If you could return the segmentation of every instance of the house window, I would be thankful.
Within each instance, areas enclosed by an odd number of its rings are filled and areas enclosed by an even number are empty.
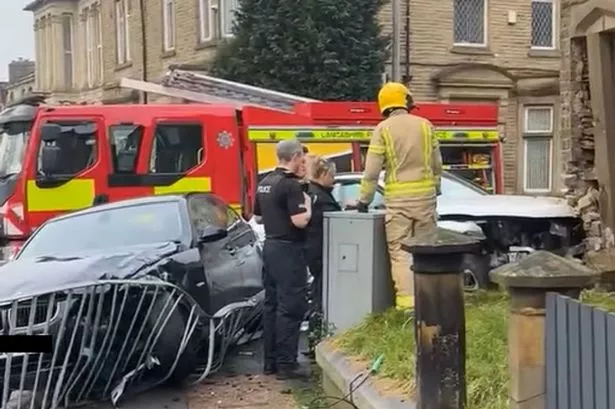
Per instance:
[[[531,33],[531,47],[537,49],[555,49],[555,9],[554,0],[532,0]]]
[[[171,51],[175,49],[175,34],[176,30],[175,25],[175,0],[163,0],[163,31],[164,51]]]
[[[524,191],[530,193],[546,193],[551,191],[552,187],[552,178],[553,136],[554,132],[553,127],[553,117],[554,113],[553,106],[525,106],[524,123]]]
[[[94,60],[96,63],[95,68],[94,66],[95,75],[98,84],[102,84],[103,80],[103,73],[104,69],[103,64],[104,59],[103,55],[102,42],[102,16],[100,6],[96,10],[95,14],[93,17],[93,23],[95,56]]]
[[[239,4],[238,0],[221,0],[221,33],[223,37],[229,37],[233,35],[232,31],[235,20],[235,16],[237,9],[238,11]]]
[[[72,15],[68,14],[63,15],[61,20],[63,40],[63,55],[64,77],[64,84],[66,88],[71,88],[73,83],[73,30]]]
[[[486,0],[454,0],[454,44],[458,45],[473,46],[486,46],[486,27],[487,13]]]
[[[129,17],[128,0],[116,0],[116,5],[115,9],[116,17],[116,30],[117,60],[118,64],[123,64],[130,61],[130,49],[129,45],[130,41],[129,30]]]
[[[94,34],[93,29],[92,15],[90,10],[86,10],[85,31],[86,55],[86,61],[87,83],[88,87],[92,87],[94,83],[94,60],[93,41],[94,43],[93,34]]]
[[[212,12],[211,5],[211,0],[199,0],[199,24],[200,38],[201,42],[205,42],[211,40],[213,36]]]

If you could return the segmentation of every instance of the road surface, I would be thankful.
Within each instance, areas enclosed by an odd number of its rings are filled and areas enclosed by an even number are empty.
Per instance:
[[[240,347],[228,356],[224,366],[220,372],[212,376],[199,385],[186,387],[182,389],[164,388],[156,389],[126,400],[120,403],[120,409],[264,409],[268,408],[283,409],[297,409],[291,387],[287,384],[278,381],[273,377],[266,377],[261,374],[263,365],[262,358],[262,342],[258,340]],[[112,405],[106,403],[91,405],[89,409],[113,409]]]

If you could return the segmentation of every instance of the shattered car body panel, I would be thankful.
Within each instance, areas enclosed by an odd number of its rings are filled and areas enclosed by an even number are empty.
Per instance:
[[[252,229],[240,218],[229,220],[224,234],[217,228],[215,240],[208,241],[198,224],[208,223],[207,217],[221,215],[206,206],[209,202],[221,207],[220,200],[210,195],[189,195],[139,199],[105,205],[52,220],[31,237],[15,260],[0,267],[3,285],[0,289],[0,334],[52,334],[53,354],[0,354],[0,408],[5,409],[10,402],[25,400],[33,408],[52,408],[68,406],[89,400],[110,399],[116,404],[122,396],[142,391],[168,381],[201,380],[220,367],[227,349],[243,335],[256,328],[262,309],[263,295],[261,279],[262,264]],[[172,241],[115,247],[108,243],[95,244],[103,248],[82,249],[79,256],[62,250],[56,256],[27,253],[36,250],[37,236],[43,237],[46,226],[71,218],[87,225],[93,218],[103,218],[108,225],[115,222],[104,217],[134,206],[144,206],[135,212],[145,214],[149,205],[165,201],[178,204],[188,229],[185,237]],[[196,216],[192,208],[199,208],[203,211]],[[46,243],[38,248],[48,250]]]

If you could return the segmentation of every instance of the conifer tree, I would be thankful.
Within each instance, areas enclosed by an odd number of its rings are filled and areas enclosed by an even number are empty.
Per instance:
[[[374,100],[380,84],[386,58],[385,51],[387,39],[382,36],[377,14],[385,0],[239,0],[239,8],[233,28],[234,37],[220,49],[212,68],[212,74],[225,79],[322,100]]]

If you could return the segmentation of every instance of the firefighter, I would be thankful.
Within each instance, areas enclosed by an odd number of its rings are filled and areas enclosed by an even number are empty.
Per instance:
[[[414,308],[414,289],[413,276],[410,269],[411,257],[401,247],[402,241],[407,238],[436,228],[436,198],[440,188],[440,179],[442,171],[442,160],[438,142],[433,133],[432,125],[428,120],[410,113],[413,106],[412,96],[408,88],[400,83],[389,82],[382,87],[378,95],[378,106],[384,118],[375,128],[369,145],[357,208],[361,212],[365,212],[373,199],[381,170],[385,168],[385,228],[392,275],[396,292],[396,308],[403,310],[410,310]]]
[[[308,376],[305,370],[298,365],[297,361],[300,326],[307,311],[307,266],[304,250],[306,235],[306,229],[311,219],[311,201],[308,195],[301,189],[299,173],[305,168],[305,160],[302,145],[296,140],[286,140],[278,143],[276,147],[278,167],[266,177],[262,181],[258,186],[254,209],[255,221],[263,224],[266,237],[263,250],[264,271],[263,281],[265,289],[264,324],[264,374],[276,374],[278,379],[303,378]]]

